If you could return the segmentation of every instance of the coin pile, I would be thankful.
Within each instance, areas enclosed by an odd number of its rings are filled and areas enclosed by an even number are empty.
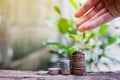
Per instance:
[[[72,74],[71,73],[70,60],[60,60],[59,64],[60,68],[61,74],[66,75]]]
[[[77,51],[73,53],[72,56],[72,62],[71,60],[72,66],[72,73],[75,75],[84,75],[86,73],[85,66],[85,55],[82,53]]]
[[[85,63],[85,54],[82,53],[78,51],[74,52],[72,55],[72,59],[71,60],[67,59],[63,59],[59,61],[59,68],[49,68],[49,74],[52,75],[58,75],[60,70],[60,73],[64,75],[68,75],[72,73],[74,75],[85,75],[86,74]]]

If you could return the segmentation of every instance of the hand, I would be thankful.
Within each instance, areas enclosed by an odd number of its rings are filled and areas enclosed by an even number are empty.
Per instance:
[[[93,29],[101,25],[102,24],[103,24],[115,18],[120,16],[120,0],[87,0],[85,4],[75,13],[75,17],[78,18],[82,16],[86,13],[87,13],[84,17],[77,22],[77,25],[80,32],[84,32],[84,31]],[[89,13],[86,12],[90,11],[89,12]]]

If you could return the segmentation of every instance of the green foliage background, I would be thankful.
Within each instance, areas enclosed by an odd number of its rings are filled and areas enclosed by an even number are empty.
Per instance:
[[[91,70],[92,65],[93,66],[98,70],[99,70],[99,66],[98,65],[99,63],[104,65],[108,67],[109,69],[109,63],[105,62],[101,62],[102,59],[104,58],[108,59],[112,62],[115,63],[119,63],[119,61],[113,58],[106,54],[107,47],[115,43],[118,37],[115,35],[110,35],[108,31],[109,27],[109,25],[105,24],[102,25],[98,28],[94,30],[85,32],[86,33],[79,33],[78,35],[76,24],[76,22],[74,18],[72,19],[67,19],[63,17],[62,18],[62,13],[58,6],[56,6],[54,7],[55,11],[61,16],[56,20],[53,21],[56,22],[51,24],[55,26],[55,29],[57,29],[63,37],[66,42],[66,44],[61,42],[47,42],[44,44],[54,46],[55,49],[56,47],[56,50],[52,50],[50,51],[51,53],[59,56],[59,57],[58,61],[62,56],[62,58],[66,58],[70,59],[71,58],[71,54],[75,51],[81,51],[85,53],[87,57],[88,56],[89,56],[86,60],[86,64],[88,69]],[[68,0],[68,1],[73,7],[73,8],[77,10],[78,8],[78,4],[73,0]],[[94,44],[91,45],[91,40]],[[99,45],[97,44],[100,43]],[[98,50],[97,52],[95,51]],[[57,25],[54,25],[55,24]]]

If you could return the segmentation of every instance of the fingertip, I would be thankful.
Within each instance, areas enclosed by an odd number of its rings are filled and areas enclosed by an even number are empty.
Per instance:
[[[85,30],[79,29],[79,32],[85,32]]]
[[[79,22],[77,22],[76,25],[78,28],[80,26]]]
[[[81,19],[76,23],[77,27],[78,27],[83,24],[87,22],[87,20],[90,20],[86,17],[85,17]]]
[[[95,24],[87,23],[79,27],[79,30],[83,32],[90,30],[91,30],[97,27]]]
[[[78,12],[75,12],[74,15],[77,19],[78,17],[79,19]]]
[[[83,32],[93,29],[94,26],[89,25],[89,23],[85,23],[85,24],[80,25],[78,28],[80,32]]]
[[[85,32],[85,31],[84,27],[80,26],[78,28],[79,32]]]

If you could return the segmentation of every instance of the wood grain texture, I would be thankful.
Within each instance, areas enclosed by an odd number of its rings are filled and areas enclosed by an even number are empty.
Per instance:
[[[104,72],[94,73],[90,72],[92,73],[87,73],[87,75],[83,76],[78,76],[70,75],[64,76],[66,75],[53,75],[55,76],[51,75],[40,75],[39,72],[35,71],[37,72],[33,71],[19,71],[5,70],[0,70],[0,80],[120,80],[120,72]]]

